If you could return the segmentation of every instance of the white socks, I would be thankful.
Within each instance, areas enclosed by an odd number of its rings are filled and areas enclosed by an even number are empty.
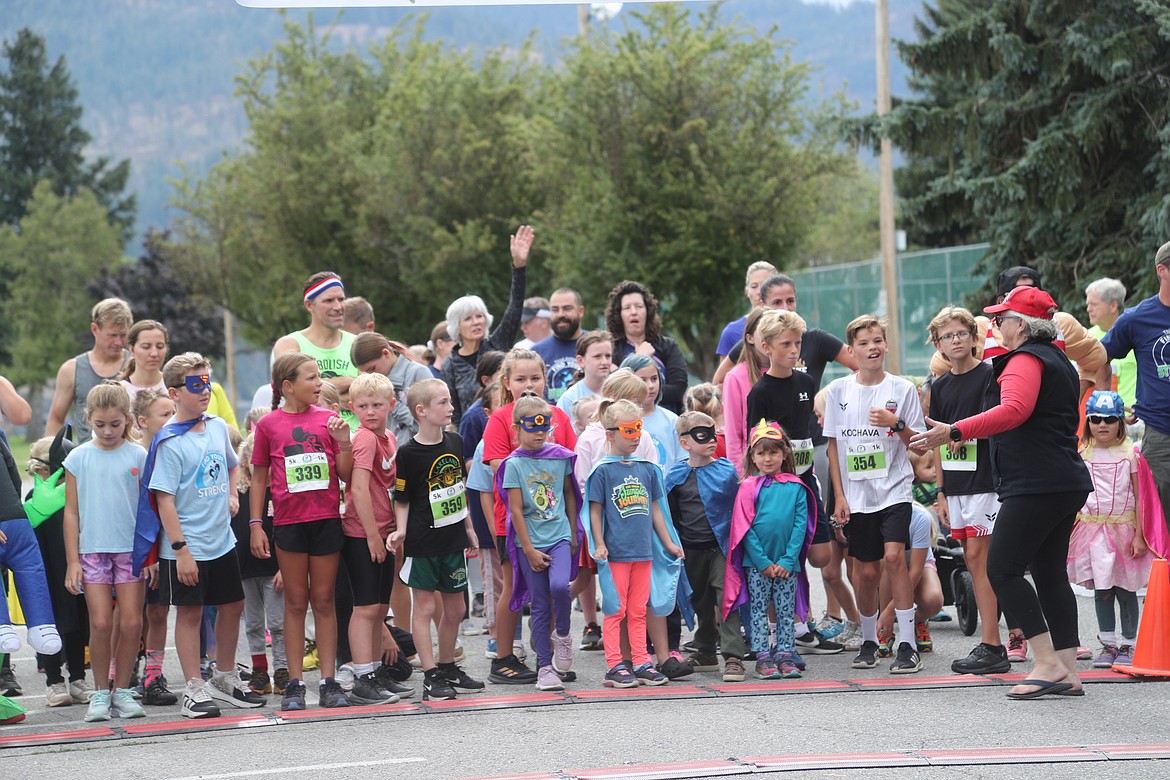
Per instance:
[[[878,640],[877,629],[877,622],[878,614],[869,615],[860,614],[860,619],[863,642],[873,642],[876,644]]]
[[[912,649],[916,649],[915,623],[914,618],[915,614],[915,610],[912,606],[910,609],[904,610],[895,609],[896,622],[897,626],[897,641],[899,645],[904,642],[909,644]]]

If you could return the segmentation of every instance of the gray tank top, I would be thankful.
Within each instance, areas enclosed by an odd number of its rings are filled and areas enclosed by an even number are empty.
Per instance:
[[[86,352],[76,356],[73,400],[70,413],[74,431],[76,444],[83,444],[91,439],[91,429],[88,423],[85,411],[85,404],[88,393],[95,386],[105,381],[116,379],[129,354],[125,353],[122,366],[110,376],[99,376],[94,370]]]

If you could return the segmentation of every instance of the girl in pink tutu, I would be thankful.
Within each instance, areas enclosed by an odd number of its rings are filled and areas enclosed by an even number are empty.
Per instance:
[[[1067,567],[1070,581],[1095,591],[1095,606],[1100,631],[1098,635],[1103,647],[1093,664],[1096,669],[1131,664],[1139,621],[1138,590],[1146,586],[1152,561],[1138,518],[1137,464],[1133,444],[1127,439],[1122,397],[1113,391],[1094,391],[1086,403],[1086,416],[1080,451],[1091,475],[1094,488],[1077,518],[1070,540]],[[1120,607],[1121,635],[1116,633],[1115,603]]]

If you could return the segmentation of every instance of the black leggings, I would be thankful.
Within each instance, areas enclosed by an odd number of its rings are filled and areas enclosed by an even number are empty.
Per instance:
[[[85,661],[85,650],[88,639],[88,631],[79,630],[62,634],[63,650],[53,655],[36,654],[39,666],[44,669],[47,685],[66,682],[62,672],[63,663],[68,666],[69,676],[69,683],[86,678]]]
[[[1079,646],[1077,606],[1067,575],[1067,559],[1070,536],[1077,513],[1082,507],[1087,494],[1083,491],[1014,496],[1002,502],[990,544],[987,565],[988,577],[1010,626],[1020,628],[1027,639],[1049,631],[1056,651]],[[1030,570],[1036,589],[1023,576]]]

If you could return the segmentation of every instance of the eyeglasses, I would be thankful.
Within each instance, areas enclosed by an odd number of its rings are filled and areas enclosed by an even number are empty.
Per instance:
[[[616,426],[606,428],[607,431],[616,431],[623,437],[631,440],[640,438],[642,431],[643,425],[641,420],[637,420],[631,423],[620,423]]]
[[[972,337],[972,333],[965,331],[958,332],[939,335],[936,340],[939,342],[947,341],[956,342],[962,342]]]
[[[1004,315],[1000,314],[993,317],[993,321],[996,326],[1000,328],[1005,320],[1014,319],[1021,319],[1020,317],[1013,315]]]
[[[1086,418],[1090,424],[1116,424],[1121,419],[1117,416],[1106,416],[1090,415]]]

